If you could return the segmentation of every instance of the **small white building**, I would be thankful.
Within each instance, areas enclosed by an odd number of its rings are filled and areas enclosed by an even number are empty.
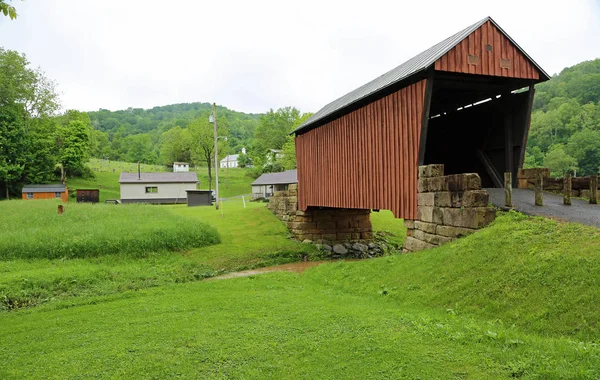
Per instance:
[[[173,165],[173,172],[189,172],[189,163],[183,162],[174,162]]]
[[[187,203],[187,195],[186,190],[195,190],[198,183],[197,173],[191,172],[174,173],[166,172],[160,173],[121,173],[119,180],[120,186],[120,199],[121,203],[143,203],[162,204]]]
[[[239,154],[235,154],[233,155],[229,155],[224,158],[220,161],[220,168],[236,168],[239,166],[238,162]]]
[[[288,170],[288,171],[273,173],[265,173],[255,180],[252,184],[252,195],[254,199],[261,198],[268,198],[272,196],[275,191],[280,191],[287,190],[289,184],[297,184],[297,170]]]

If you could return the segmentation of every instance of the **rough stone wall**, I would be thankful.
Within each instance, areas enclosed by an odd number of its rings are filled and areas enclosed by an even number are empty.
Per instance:
[[[486,191],[481,189],[481,180],[478,174],[473,173],[444,176],[444,165],[430,165],[419,167],[417,220],[404,220],[407,228],[407,236],[404,247],[405,252],[417,251],[438,246],[452,241],[459,237],[468,235],[485,226],[495,219],[496,213],[495,209],[488,207],[489,195]]]
[[[370,210],[354,209],[321,208],[309,209],[305,212],[298,210],[298,189],[296,184],[291,184],[286,191],[278,191],[271,197],[267,207],[281,220],[285,223],[295,238],[301,241],[310,240],[316,243],[322,243],[331,244],[349,242],[370,242],[373,238],[372,227],[370,219]]]

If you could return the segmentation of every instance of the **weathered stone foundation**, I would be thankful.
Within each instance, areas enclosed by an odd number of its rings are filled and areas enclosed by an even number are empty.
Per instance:
[[[306,212],[298,210],[297,184],[293,184],[285,191],[277,191],[270,199],[268,207],[277,217],[285,223],[295,238],[301,241],[309,240],[316,243],[325,244],[331,244],[353,242],[372,242],[373,236],[370,215],[370,210],[356,209],[322,208],[309,208]]]
[[[496,214],[495,209],[488,207],[489,194],[481,188],[481,180],[478,174],[473,173],[444,176],[444,165],[429,165],[419,167],[417,220],[405,220],[407,235],[404,246],[404,252],[417,251],[438,246],[452,241],[459,237],[468,235],[485,226],[495,219]]]

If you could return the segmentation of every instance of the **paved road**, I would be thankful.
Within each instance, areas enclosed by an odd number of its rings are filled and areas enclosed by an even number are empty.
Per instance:
[[[576,222],[600,228],[600,205],[592,205],[583,200],[573,198],[571,207],[563,205],[563,196],[545,192],[543,196],[543,206],[535,206],[534,201],[534,194],[533,190],[523,189],[513,189],[513,203],[516,210],[525,214],[549,217],[566,221]],[[504,207],[504,190],[500,188],[486,188],[490,195],[490,202],[498,207]]]

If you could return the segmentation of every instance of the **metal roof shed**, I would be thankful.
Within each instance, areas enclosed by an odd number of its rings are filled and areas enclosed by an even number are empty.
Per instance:
[[[493,19],[487,17],[446,39],[372,81],[328,104],[295,130],[299,189],[299,208],[304,211],[309,207],[327,207],[392,210],[396,217],[416,219],[417,165],[435,163],[445,164],[447,174],[466,172],[479,173],[485,186],[501,186],[501,173],[506,171],[517,172],[523,161],[530,118],[534,84],[548,80],[548,76]]]

